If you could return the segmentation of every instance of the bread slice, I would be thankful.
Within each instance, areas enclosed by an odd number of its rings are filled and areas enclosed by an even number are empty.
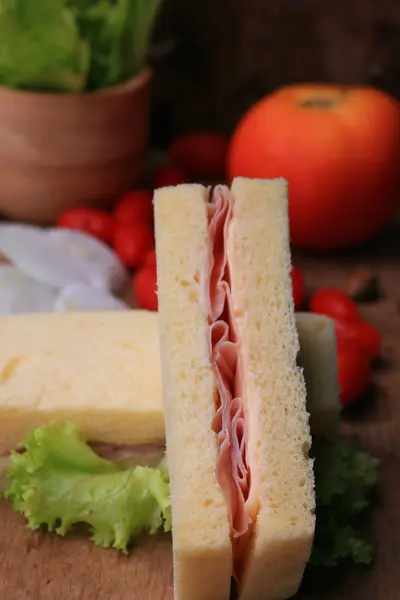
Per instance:
[[[54,419],[73,421],[89,440],[119,444],[136,444],[158,443],[164,439],[164,421],[162,397],[162,385],[157,320],[154,314],[144,311],[108,311],[57,314],[14,315],[0,317],[0,455],[18,446],[30,430]]]
[[[319,436],[333,441],[339,434],[339,422],[340,409],[336,337],[334,321],[326,316],[313,313],[296,312],[296,324],[299,336],[300,348],[298,363],[303,368],[307,391],[307,409],[310,414],[310,426],[313,436]]]
[[[175,600],[226,600],[229,596],[232,567],[232,553],[227,508],[216,479],[217,446],[212,424],[215,410],[214,405],[215,383],[210,360],[207,315],[203,292],[203,285],[207,263],[207,236],[208,222],[206,202],[207,190],[198,184],[158,189],[154,197],[158,278],[159,324],[165,417],[167,457],[170,473],[172,508]]]
[[[299,348],[291,286],[291,263],[289,241],[287,185],[284,180],[251,180],[237,177],[230,188],[234,198],[233,217],[228,236],[228,258],[231,265],[232,297],[241,346],[241,357],[246,375],[245,386],[247,403],[249,460],[253,489],[258,497],[258,513],[252,545],[240,591],[242,600],[282,600],[296,593],[311,551],[315,524],[314,481],[312,463],[308,456],[311,441],[306,403],[306,390],[302,371],[296,363]],[[253,411],[248,412],[251,403]]]

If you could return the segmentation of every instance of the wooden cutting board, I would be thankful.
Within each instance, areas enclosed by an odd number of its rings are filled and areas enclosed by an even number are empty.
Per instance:
[[[342,433],[358,440],[363,447],[381,460],[380,475],[380,500],[372,520],[372,534],[375,540],[376,559],[373,568],[367,570],[354,568],[346,572],[335,570],[330,576],[328,572],[302,589],[300,597],[305,600],[400,600],[400,232],[396,231],[376,246],[349,256],[333,256],[318,260],[304,256],[296,257],[296,261],[304,269],[309,286],[344,285],[348,273],[358,266],[368,266],[378,273],[385,296],[380,301],[363,307],[362,311],[366,318],[380,328],[383,333],[383,364],[374,374],[374,391],[360,407],[343,416]],[[124,557],[111,550],[98,549],[85,540],[77,538],[61,539],[45,533],[31,533],[25,529],[23,519],[11,511],[6,502],[0,502],[0,600],[172,600],[172,575],[171,542],[168,536],[143,540],[129,557]]]

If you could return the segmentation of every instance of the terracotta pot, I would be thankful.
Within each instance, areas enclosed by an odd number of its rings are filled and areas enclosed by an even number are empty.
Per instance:
[[[99,92],[83,95],[31,93],[0,88],[0,213],[8,218],[46,225],[53,223],[61,212],[68,208],[84,203],[88,205],[106,207],[112,204],[116,197],[137,183],[146,157],[149,120],[149,92],[151,76],[150,70],[146,69],[127,83]]]

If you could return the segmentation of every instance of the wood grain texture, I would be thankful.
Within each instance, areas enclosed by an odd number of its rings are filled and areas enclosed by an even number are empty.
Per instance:
[[[303,267],[308,281],[312,286],[343,285],[349,272],[360,265],[374,269],[379,275],[384,294],[381,301],[362,307],[363,314],[383,331],[383,364],[374,374],[374,390],[360,407],[344,415],[342,426],[344,435],[357,439],[364,448],[380,458],[380,499],[372,520],[372,534],[375,539],[376,557],[374,567],[368,570],[352,569],[346,573],[336,569],[332,577],[325,573],[321,581],[313,581],[311,586],[303,589],[299,599],[306,600],[400,600],[400,570],[398,566],[400,551],[400,270],[400,232],[398,231],[367,251],[318,259],[303,256],[295,257],[296,262]],[[27,532],[21,517],[13,513],[3,501],[0,505],[0,600],[172,600],[172,575],[171,544],[169,536],[142,541],[129,557],[120,556],[116,552],[99,549],[82,539],[60,539],[48,534]]]
[[[0,540],[0,600],[167,600],[172,600],[172,567],[171,542],[168,536],[144,540],[129,557],[125,557],[114,551],[106,551],[95,547],[85,540],[72,538],[62,540],[49,534],[27,532],[20,516],[13,514],[6,502],[0,502],[0,521],[2,528]]]

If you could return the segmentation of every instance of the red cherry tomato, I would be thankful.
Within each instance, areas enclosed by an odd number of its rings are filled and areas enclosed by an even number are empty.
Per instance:
[[[164,187],[173,186],[184,184],[189,182],[189,178],[187,174],[182,170],[178,167],[170,165],[165,165],[156,170],[154,177],[154,187],[155,189]]]
[[[315,313],[322,314],[334,318],[339,318],[349,320],[357,320],[359,316],[358,307],[354,300],[344,292],[335,288],[325,288],[317,291],[312,297],[310,303],[310,310]]]
[[[145,261],[144,265],[147,266],[151,267],[156,268],[156,251],[154,247],[147,255]]]
[[[362,321],[348,321],[344,319],[335,319],[336,336],[338,345],[346,344],[349,340],[359,345],[372,361],[380,356],[381,346],[381,337],[380,332],[371,325]]]
[[[58,227],[68,228],[80,231],[90,235],[108,244],[112,243],[114,237],[116,224],[114,217],[106,212],[101,210],[89,207],[76,207],[66,211],[58,218]]]
[[[114,242],[114,249],[124,264],[130,268],[138,268],[143,264],[148,253],[154,247],[154,237],[150,228],[142,225],[135,225],[127,223],[123,225],[118,226],[115,233]]]
[[[170,145],[169,151],[173,161],[194,177],[203,178],[216,178],[225,176],[228,147],[228,142],[226,137],[214,132],[196,132],[182,135],[176,138]]]
[[[305,298],[305,283],[303,275],[297,267],[293,266],[291,274],[292,280],[293,298],[296,310],[300,310],[304,304]]]
[[[338,376],[340,388],[340,399],[343,406],[348,406],[354,404],[367,389],[370,381],[371,370],[369,357],[357,344],[350,342],[345,345],[341,345],[338,349]]]
[[[156,268],[149,266],[144,266],[136,272],[133,281],[133,289],[134,295],[141,309],[153,311],[158,311],[157,281]]]
[[[132,190],[123,195],[122,197],[116,205],[114,212],[115,219],[118,223],[151,224],[153,217],[152,194],[146,190]]]

